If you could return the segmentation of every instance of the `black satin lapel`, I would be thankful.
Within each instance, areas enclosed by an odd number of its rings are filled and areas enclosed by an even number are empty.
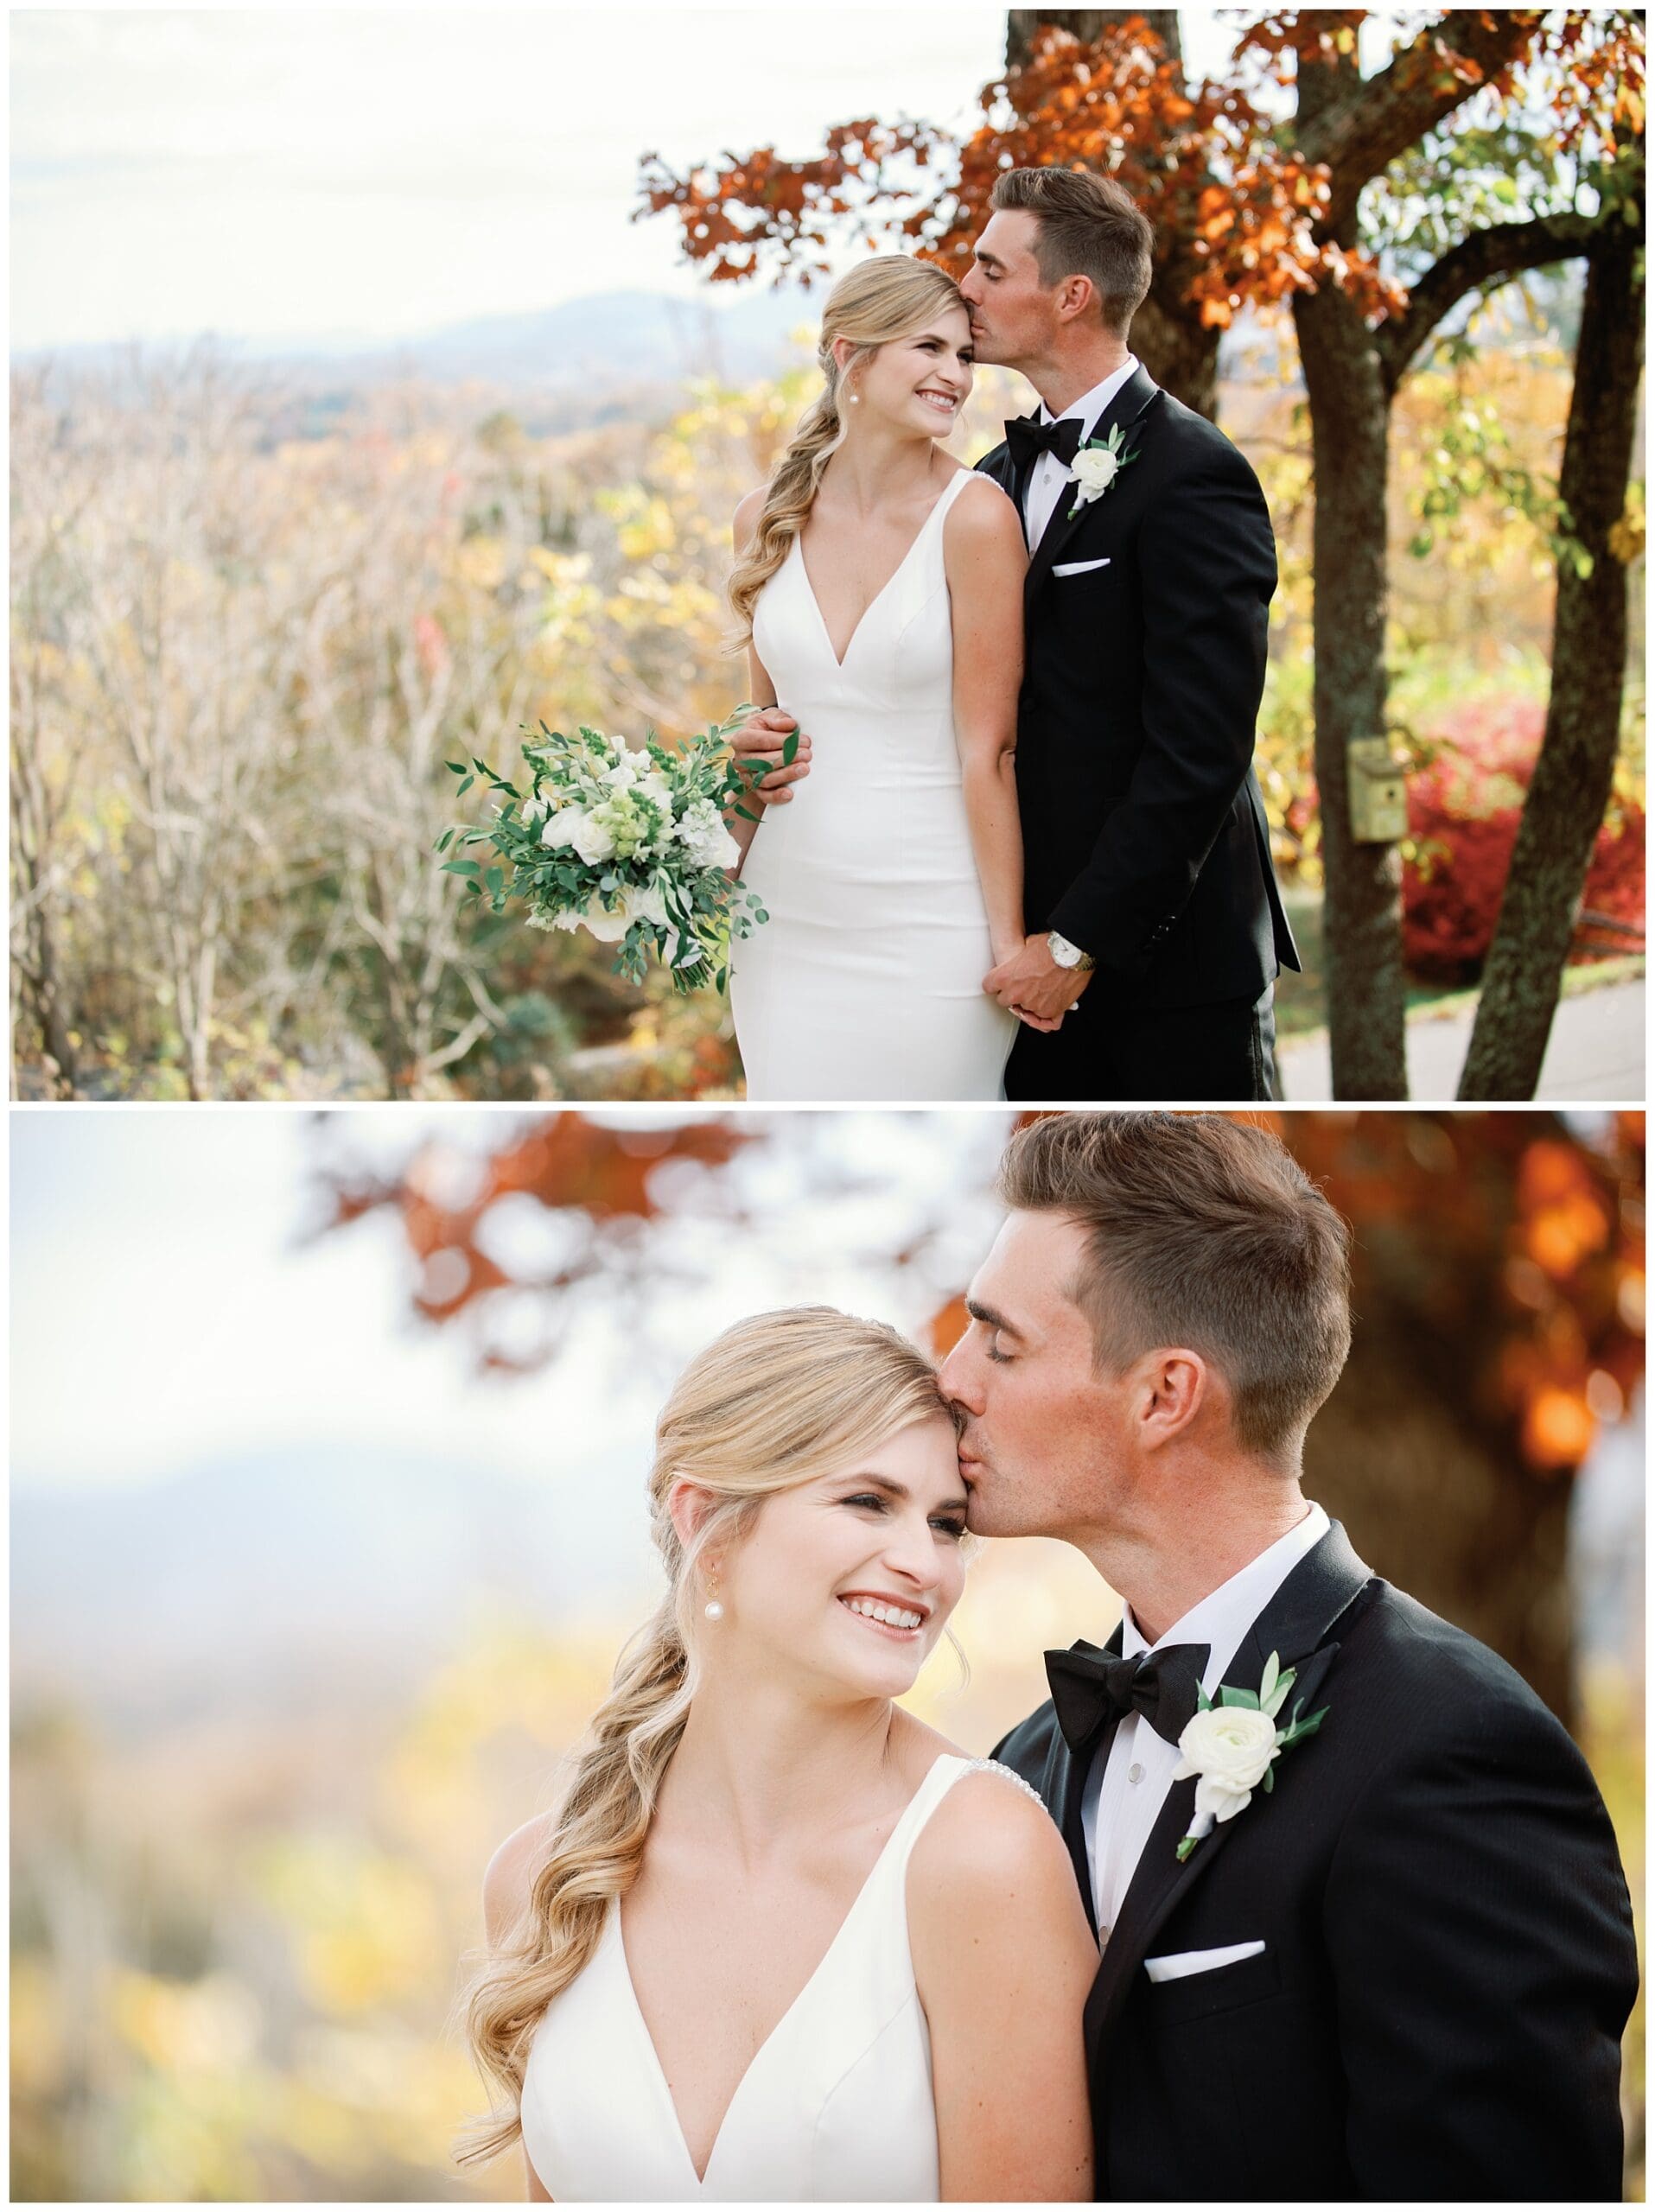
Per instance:
[[[1091,1925],[1097,1925],[1081,1812],[1082,1800],[1092,1755],[1078,1758],[1054,1726],[1053,1741],[1042,1781],[1041,1794],[1063,1834]]]
[[[1098,1746],[1079,1756],[1072,1751],[1054,1718],[1052,1743],[1042,1779],[1040,1793],[1063,1834],[1091,1925],[1097,1927],[1097,1915],[1082,1818],[1082,1803],[1085,1784],[1096,1758],[1107,1757],[1107,1747],[1115,1732],[1111,1728]],[[1123,1620],[1107,1640],[1102,1652],[1115,1658],[1120,1656],[1123,1634]],[[1082,1641],[1075,1648],[1092,1652],[1098,1649]]]
[[[1132,1979],[1164,1918],[1218,1859],[1239,1821],[1257,1819],[1284,1787],[1283,1771],[1314,1751],[1313,1737],[1282,1756],[1271,1793],[1256,1792],[1252,1802],[1232,1821],[1217,1824],[1181,1866],[1175,1852],[1194,1813],[1195,1777],[1174,1783],[1143,1850],[1104,1954],[1085,2011],[1087,2048],[1094,2064],[1132,1985]],[[1223,1679],[1223,1685],[1257,1691],[1271,1651],[1297,1672],[1286,1711],[1301,1705],[1307,1714],[1340,1647],[1322,1638],[1373,1577],[1352,1548],[1341,1524],[1333,1522],[1328,1532],[1290,1574],[1243,1640]]]
[[[1025,580],[1025,604],[1045,579],[1069,538],[1077,531],[1087,509],[1077,499],[1078,486],[1070,484],[1061,494],[1030,563]],[[1105,437],[1116,423],[1134,424],[1159,394],[1160,389],[1140,365],[1102,413],[1091,434],[1092,439]]]
[[[987,475],[1009,493],[1014,493],[1016,471],[1008,444],[1003,444],[985,456],[977,465],[977,472]]]
[[[1178,1878],[1187,1871],[1176,1860],[1176,1844],[1187,1831],[1193,1812],[1195,1778],[1174,1783],[1147,1840],[1117,1918],[1104,1944],[1099,1969],[1085,2004],[1085,2029],[1089,2057],[1093,2066],[1129,1990],[1149,1941]]]

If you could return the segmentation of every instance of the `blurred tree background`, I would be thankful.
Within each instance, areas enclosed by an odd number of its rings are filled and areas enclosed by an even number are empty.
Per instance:
[[[451,2018],[461,1955],[480,1940],[480,1872],[499,1837],[547,1802],[652,1583],[640,1513],[631,1598],[601,1595],[594,1484],[641,1502],[652,1408],[684,1351],[742,1309],[826,1294],[890,1316],[941,1350],[961,1325],[960,1294],[995,1226],[990,1177],[1009,1115],[763,1115],[661,1108],[435,1120],[317,1116],[309,1163],[320,1255],[378,1236],[386,1311],[522,1408],[516,1486],[551,1510],[550,1551],[523,1547],[481,1480],[448,1545],[534,1562],[516,1598],[477,1599],[455,1635],[432,1612],[414,1623],[425,1657],[407,1676],[382,1675],[372,1645],[296,1683],[237,1676],[233,1646],[202,1640],[190,1689],[137,1719],[118,1700],[34,1690],[16,1701],[13,1741],[12,2191],[15,2199],[449,2199],[519,2193],[510,2161],[473,2193],[446,2166],[449,2131],[478,2097]],[[1349,1370],[1311,1431],[1306,1476],[1375,1567],[1504,1651],[1575,1731],[1610,1803],[1641,1920],[1643,1850],[1642,1426],[1645,1169],[1642,1116],[1407,1112],[1266,1116],[1355,1225],[1357,1332]],[[970,1749],[983,1751],[1042,1695],[1041,1649],[1108,1630],[1111,1602],[1078,1554],[1033,1541],[984,1548],[957,1619],[971,1681],[942,1653],[917,1686],[916,1708]],[[422,1510],[411,1471],[405,1501],[385,1489],[349,1560],[314,1559],[314,1575],[355,1578],[361,1605],[399,1573],[401,1522]],[[591,1401],[624,1398],[633,1410],[622,1459],[556,1471]],[[35,1597],[67,1608],[107,1536],[96,1506],[68,1528],[55,1586]],[[1629,2196],[1643,2190],[1643,2010],[1626,2051]],[[156,1600],[187,1620],[202,1557],[184,1540]],[[532,1586],[554,1560],[570,1597],[553,1604]]]
[[[774,251],[808,269],[859,226],[955,261],[998,163],[1014,158],[1101,161],[1145,196],[1165,249],[1136,340],[1155,374],[1218,418],[1259,468],[1282,545],[1258,767],[1308,974],[1281,991],[1283,1033],[1331,1021],[1340,1095],[1396,1096],[1403,1007],[1477,984],[1500,931],[1499,1004],[1479,1041],[1488,1096],[1528,1096],[1562,969],[1580,983],[1638,971],[1644,921],[1643,624],[1641,451],[1632,443],[1640,371],[1642,17],[1629,11],[1467,12],[1406,26],[1386,67],[1353,85],[1362,11],[1243,18],[1227,74],[1187,82],[1170,12],[1011,18],[1007,76],[983,92],[982,127],[958,142],[926,124],[845,124],[818,158],[785,162],[767,148],[680,177],[647,157],[642,188],[715,276],[754,274]],[[544,719],[680,738],[730,709],[744,678],[725,652],[729,521],[816,388],[805,345],[797,367],[753,383],[700,379],[665,400],[621,384],[575,427],[503,387],[390,380],[322,397],[213,353],[15,371],[12,414],[13,1093],[31,1097],[709,1098],[738,1096],[742,1075],[723,1004],[620,985],[602,947],[532,934],[468,902],[432,849],[454,804],[444,757],[513,758],[520,727]],[[1343,826],[1346,741],[1383,733],[1413,768],[1407,838],[1353,848]],[[954,449],[974,461],[1028,402],[1020,378],[984,372]],[[1301,363],[1309,327],[1338,359],[1307,388]],[[1321,121],[1293,103],[1326,72]]]

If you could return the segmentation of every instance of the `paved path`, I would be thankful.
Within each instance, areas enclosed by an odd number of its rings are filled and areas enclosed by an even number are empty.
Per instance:
[[[1600,987],[1563,1000],[1555,1016],[1537,1094],[1541,1102],[1609,1101],[1641,1103],[1645,1097],[1645,984],[1639,980]],[[1469,1013],[1453,1016],[1414,1015],[1408,1023],[1407,1043],[1410,1095],[1416,1103],[1453,1103],[1471,1034],[1472,1018]],[[1332,1098],[1327,1034],[1321,1031],[1283,1043],[1277,1051],[1282,1082],[1289,1103],[1310,1103]]]

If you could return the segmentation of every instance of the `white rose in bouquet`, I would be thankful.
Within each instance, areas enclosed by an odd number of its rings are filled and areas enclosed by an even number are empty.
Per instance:
[[[612,858],[616,851],[616,840],[612,828],[601,818],[601,809],[588,810],[571,805],[561,808],[550,817],[541,835],[541,843],[551,849],[571,848],[582,861],[591,865]]]
[[[599,942],[610,943],[620,942],[633,922],[641,921],[657,927],[665,927],[668,918],[664,899],[657,887],[648,885],[622,891],[614,909],[606,909],[599,900],[594,899],[584,913],[575,917],[575,925],[584,925]]]

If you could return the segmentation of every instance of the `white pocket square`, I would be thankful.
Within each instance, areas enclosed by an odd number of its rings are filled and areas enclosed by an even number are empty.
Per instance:
[[[1085,573],[1100,569],[1110,564],[1110,558],[1105,558],[1066,564],[1055,564],[1051,572],[1053,577],[1064,577]]]
[[[1267,1947],[1263,1939],[1225,1947],[1167,1955],[1145,1961],[1145,1970],[1151,1982],[1161,1983],[1213,1971],[1221,1967],[1264,1954]]]

